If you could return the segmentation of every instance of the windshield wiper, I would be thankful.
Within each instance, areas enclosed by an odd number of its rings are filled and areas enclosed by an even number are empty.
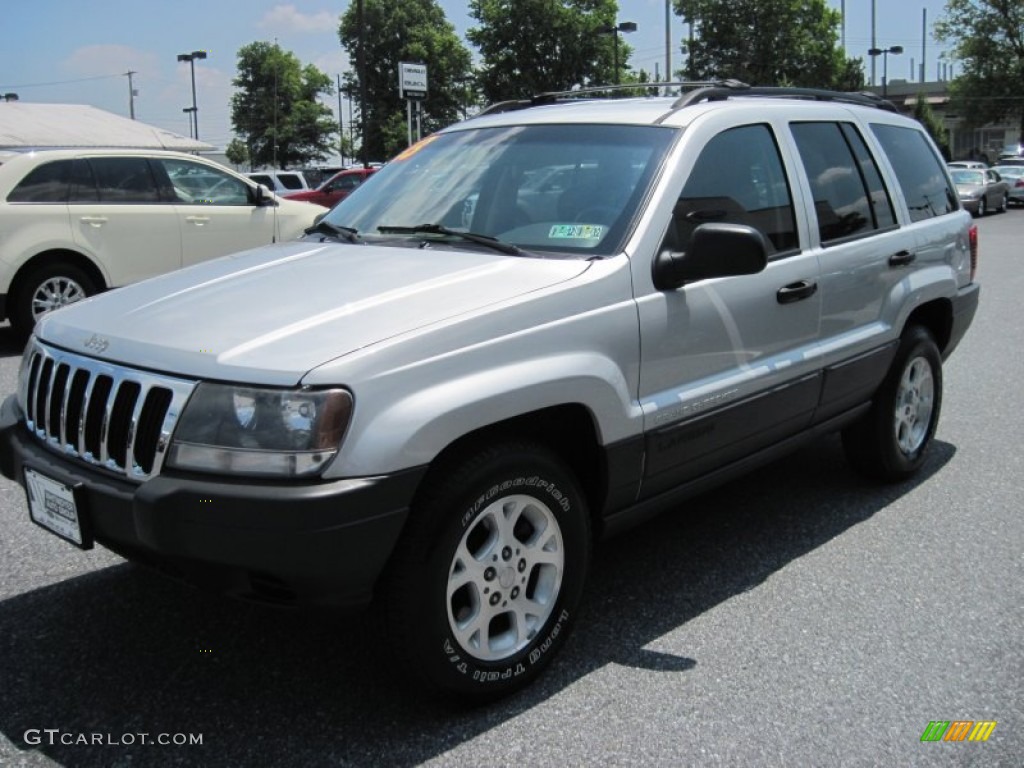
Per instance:
[[[476,233],[453,230],[439,224],[422,224],[414,226],[390,226],[384,225],[377,227],[379,233],[386,234],[433,234],[460,238],[464,240],[485,246],[509,255],[519,255],[523,252],[517,246],[503,242],[493,237]]]
[[[354,228],[336,225],[325,220],[321,219],[320,221],[304,230],[306,235],[317,233],[323,234],[343,240],[350,243],[361,243],[363,242],[358,235],[358,231]]]

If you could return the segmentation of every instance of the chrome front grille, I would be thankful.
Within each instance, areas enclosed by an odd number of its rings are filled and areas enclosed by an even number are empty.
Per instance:
[[[33,339],[24,356],[19,385],[19,400],[29,430],[51,450],[139,482],[159,474],[174,426],[184,405],[195,386],[195,382],[146,372],[78,355],[45,345]]]

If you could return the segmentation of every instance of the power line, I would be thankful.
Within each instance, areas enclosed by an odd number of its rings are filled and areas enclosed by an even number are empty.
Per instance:
[[[70,80],[39,83],[35,83],[15,85],[0,85],[0,88],[17,88],[22,89],[27,88],[71,84],[82,82],[116,78],[126,75],[123,73],[115,74],[82,78]]]

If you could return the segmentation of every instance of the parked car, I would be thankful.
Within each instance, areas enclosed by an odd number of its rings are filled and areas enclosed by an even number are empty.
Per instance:
[[[948,163],[949,168],[974,169],[986,169],[990,166],[982,161],[953,161]]]
[[[345,198],[368,178],[376,172],[377,168],[358,168],[344,170],[339,172],[315,189],[298,192],[291,192],[283,195],[288,199],[305,201],[329,208]]]
[[[1009,190],[1009,203],[1024,204],[1024,162],[1020,165],[999,165],[992,168],[991,170],[997,173],[1003,180],[1007,182]]]
[[[433,134],[399,154],[357,193],[336,204],[301,241],[264,247],[140,283],[45,316],[24,353],[17,393],[0,407],[0,472],[25,486],[30,517],[50,532],[86,549],[96,543],[228,594],[271,603],[357,606],[378,600],[383,662],[400,678],[478,703],[508,694],[534,680],[562,648],[578,616],[596,541],[663,511],[684,509],[686,498],[837,430],[853,467],[873,480],[906,481],[927,463],[943,399],[942,365],[968,331],[979,301],[977,228],[960,205],[941,156],[922,126],[872,95],[747,87],[730,82],[677,96],[562,103],[570,94],[507,103]],[[520,207],[523,192],[550,204]],[[843,556],[870,561],[871,551]]]
[[[257,183],[263,184],[270,190],[281,195],[291,192],[305,190],[310,188],[302,172],[298,171],[260,171],[247,173],[248,177]]]
[[[260,189],[257,184],[219,165],[192,155],[169,152],[98,149],[94,150],[45,150],[8,156],[0,167],[0,319],[9,319],[16,332],[26,335],[44,313],[102,291],[246,248],[298,237],[313,221],[319,208],[281,199]]]
[[[971,169],[952,167],[951,174],[963,207],[976,216],[982,217],[990,210],[1006,212],[1009,201],[1009,184],[991,169]]]

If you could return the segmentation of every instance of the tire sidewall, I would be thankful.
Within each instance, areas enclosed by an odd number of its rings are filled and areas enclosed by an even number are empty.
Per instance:
[[[535,678],[557,653],[564,642],[574,621],[586,579],[590,554],[589,529],[585,505],[572,477],[555,462],[535,455],[528,461],[510,456],[490,465],[475,478],[447,509],[436,508],[430,511],[439,518],[435,542],[427,556],[415,621],[424,631],[419,653],[420,671],[433,683],[464,698],[490,699],[517,690]],[[475,523],[482,511],[499,499],[510,495],[531,495],[549,508],[559,525],[565,557],[561,585],[553,609],[536,637],[520,651],[500,661],[487,661],[475,658],[462,649],[448,623],[447,584],[454,553],[465,532]]]

